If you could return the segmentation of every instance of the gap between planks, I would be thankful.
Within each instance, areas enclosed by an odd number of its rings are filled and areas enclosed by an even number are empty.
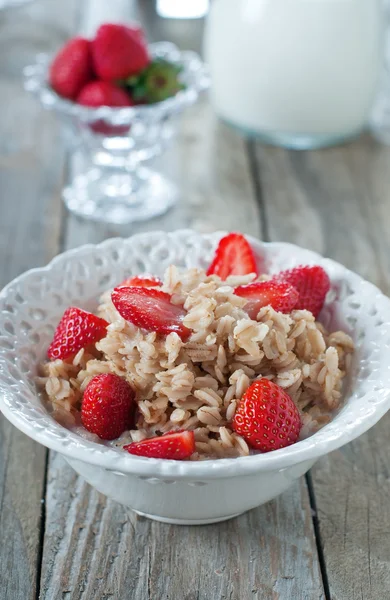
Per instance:
[[[255,196],[258,204],[261,217],[262,227],[262,239],[266,242],[271,242],[268,225],[266,203],[262,187],[261,176],[261,165],[256,156],[255,142],[252,140],[247,140],[247,150],[250,164],[252,179],[254,183]],[[326,564],[322,542],[316,504],[315,492],[312,482],[310,470],[305,476],[305,481],[309,498],[314,533],[315,537],[319,563],[325,596],[326,600],[331,600]]]
[[[295,152],[253,144],[257,163],[262,174],[263,195],[271,239],[296,243],[339,261],[388,292],[390,288],[390,249],[387,230],[390,217],[390,148],[377,144],[367,136],[363,136],[348,145],[310,152]],[[390,518],[389,496],[390,492],[390,447],[388,433],[390,415],[386,415],[375,427],[355,441],[321,459],[311,470],[312,485],[315,495],[316,511],[331,600],[384,600],[389,597],[390,583],[390,535],[388,529]]]
[[[42,110],[37,99],[23,91],[21,70],[40,51],[52,51],[68,37],[74,0],[69,0],[63,9],[59,20],[57,6],[50,0],[39,0],[23,8],[1,12],[0,61],[1,109],[0,163],[2,182],[2,217],[0,225],[1,262],[0,267],[0,280],[3,285],[25,270],[44,264],[56,254],[59,213],[58,183],[61,176],[57,165],[61,163],[62,148],[57,144],[58,126],[54,116]],[[0,501],[2,508],[0,515],[0,582],[1,596],[15,600],[32,600],[37,594],[37,566],[40,560],[40,527],[42,516],[41,504],[45,475],[47,450],[20,432],[0,414]]]

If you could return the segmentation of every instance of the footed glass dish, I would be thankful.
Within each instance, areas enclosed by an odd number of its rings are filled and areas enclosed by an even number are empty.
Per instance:
[[[36,95],[45,109],[54,110],[64,124],[73,146],[82,152],[81,171],[74,176],[63,192],[64,202],[69,210],[79,216],[97,221],[115,224],[123,224],[150,219],[166,212],[177,200],[177,191],[174,185],[162,175],[144,166],[145,162],[159,155],[172,138],[174,118],[187,107],[195,103],[201,91],[205,90],[209,84],[207,69],[197,54],[190,51],[180,51],[173,43],[161,42],[149,46],[151,55],[181,66],[180,81],[185,87],[170,98],[154,104],[120,108],[101,107],[91,108],[77,104],[59,96],[48,84],[48,70],[52,57],[45,54],[37,55],[35,63],[24,69],[25,88]]]

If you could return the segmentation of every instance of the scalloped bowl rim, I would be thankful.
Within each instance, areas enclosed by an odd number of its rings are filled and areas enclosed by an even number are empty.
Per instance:
[[[11,423],[31,438],[71,459],[78,460],[112,471],[150,477],[192,479],[211,479],[250,475],[257,472],[281,470],[306,461],[312,461],[338,448],[360,436],[377,423],[390,407],[390,393],[385,396],[379,395],[377,400],[367,405],[367,411],[364,416],[348,423],[343,431],[327,432],[329,426],[325,426],[320,432],[286,448],[262,454],[256,454],[245,457],[206,460],[194,462],[144,458],[130,455],[120,450],[89,441],[68,430],[70,435],[65,440],[50,437],[43,429],[34,429],[34,424],[27,423],[16,409],[12,407],[12,398],[16,398],[17,394],[10,390],[8,384],[2,382],[0,373],[0,410]],[[99,244],[86,244],[58,255],[45,266],[28,270],[7,284],[0,293],[0,311],[6,302],[8,291],[15,285],[32,273],[47,274],[62,264],[85,253],[102,251],[106,248],[123,244],[128,241],[154,234],[172,235],[176,233],[181,235],[194,234],[193,230],[179,230],[170,233],[154,231],[134,235],[129,238],[110,238]],[[304,252],[314,262],[335,267],[343,272],[344,276],[359,285],[364,285],[367,291],[385,301],[390,316],[390,299],[375,286],[335,261],[323,257],[319,254],[290,243],[278,242],[263,242],[247,234],[247,239],[258,248],[288,250],[292,253],[297,249]],[[227,233],[223,230],[210,234],[195,234],[215,241]],[[63,430],[63,426],[51,419],[55,428]],[[5,401],[4,396],[6,392],[10,402]]]
[[[133,119],[158,112],[166,114],[175,109],[194,102],[198,94],[208,88],[210,81],[207,67],[198,54],[190,50],[180,50],[174,43],[162,41],[148,45],[154,55],[166,47],[179,58],[175,61],[179,63],[189,58],[198,61],[199,65],[198,81],[187,88],[179,91],[174,96],[153,104],[128,107],[110,107],[104,106],[96,108],[80,105],[57,94],[49,85],[47,79],[47,73],[52,55],[48,53],[37,53],[35,62],[23,68],[26,89],[39,96],[45,108],[49,108],[73,117],[77,117],[86,122],[90,122],[100,119],[104,119],[115,124],[125,124]],[[31,82],[38,78],[40,82],[39,88],[35,85],[30,89]],[[50,100],[49,104],[46,99]]]

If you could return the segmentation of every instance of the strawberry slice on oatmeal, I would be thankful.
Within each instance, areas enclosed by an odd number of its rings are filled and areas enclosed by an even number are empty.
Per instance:
[[[241,234],[231,233],[221,239],[207,271],[199,268],[180,269],[172,264],[161,279],[152,274],[133,275],[103,294],[97,315],[72,307],[64,313],[48,351],[49,361],[43,365],[45,390],[56,417],[65,412],[88,431],[130,454],[157,459],[194,460],[246,456],[254,452],[270,452],[293,444],[327,424],[342,401],[342,384],[347,368],[347,357],[353,350],[353,342],[345,332],[328,332],[317,319],[326,300],[330,285],[329,277],[321,266],[300,266],[271,276],[259,272],[260,259],[253,252],[247,239]]]

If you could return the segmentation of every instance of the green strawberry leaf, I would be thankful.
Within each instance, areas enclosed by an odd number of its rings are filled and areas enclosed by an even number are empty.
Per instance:
[[[179,80],[179,76],[183,69],[182,65],[171,63],[165,59],[157,58],[150,62],[146,68],[135,76],[132,76],[118,83],[127,90],[135,102],[145,102],[149,104],[160,102],[175,95],[179,91],[185,89],[185,85]]]

